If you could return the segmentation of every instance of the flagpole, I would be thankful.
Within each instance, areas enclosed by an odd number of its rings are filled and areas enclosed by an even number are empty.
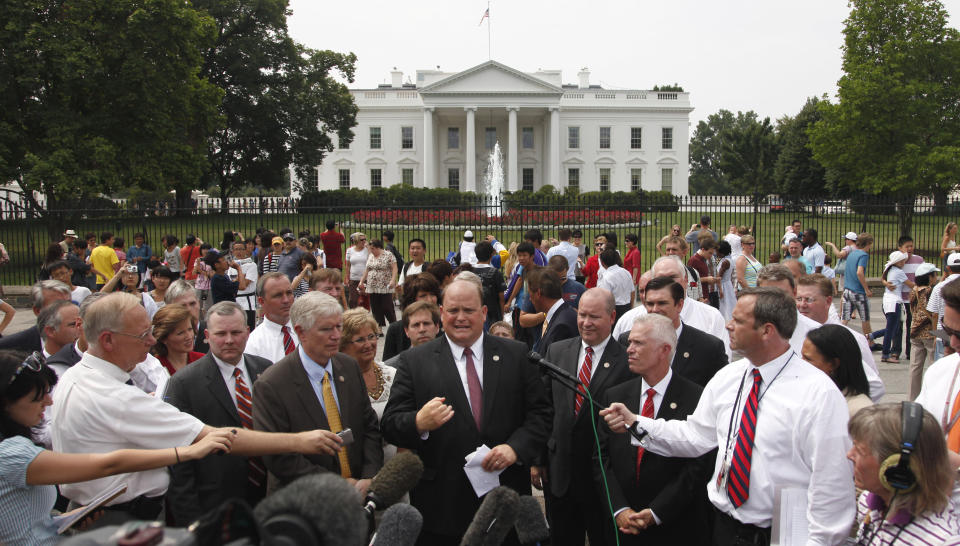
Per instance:
[[[488,60],[492,60],[491,47],[491,42],[490,19],[489,13],[490,5],[490,1],[488,0],[487,16],[488,28]]]

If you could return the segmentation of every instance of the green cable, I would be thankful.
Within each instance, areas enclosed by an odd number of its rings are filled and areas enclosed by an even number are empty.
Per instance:
[[[612,504],[612,500],[610,496],[609,486],[605,472],[600,444],[596,424],[596,419],[593,415],[591,421],[598,457],[598,462],[600,469],[601,476],[604,487],[604,492],[614,528],[615,544],[619,546],[619,530],[614,513],[614,509]],[[589,389],[584,389],[589,402],[589,406],[593,411],[594,402],[590,393]]]

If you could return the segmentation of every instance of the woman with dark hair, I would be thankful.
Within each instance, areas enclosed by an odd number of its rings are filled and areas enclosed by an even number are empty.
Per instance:
[[[910,360],[910,393],[909,400],[915,400],[921,390],[924,367],[929,356],[932,362],[935,346],[935,338],[930,330],[935,328],[936,318],[927,309],[927,305],[933,286],[937,281],[937,274],[940,270],[932,264],[924,262],[917,267],[914,280],[915,284],[910,293],[910,301],[912,320],[909,331],[911,338],[912,353]]]
[[[147,293],[141,292],[140,285],[141,280],[139,271],[136,265],[121,262],[119,270],[114,275],[103,287],[100,291],[107,293],[116,291],[129,293],[140,298],[142,304],[151,320],[159,308],[153,298]]]
[[[842,392],[847,402],[850,418],[864,407],[872,405],[868,380],[863,369],[862,356],[855,337],[844,325],[827,324],[809,332],[802,348],[802,358],[828,375]]]
[[[229,431],[211,433],[193,445],[155,450],[121,450],[99,454],[68,454],[45,450],[34,443],[30,431],[42,422],[45,408],[53,403],[49,393],[58,380],[56,374],[42,362],[42,358],[37,352],[24,359],[22,354],[0,350],[0,507],[0,543],[11,545],[47,545],[58,543],[57,524],[50,515],[58,494],[54,485],[87,481],[113,475],[161,468],[185,461],[199,459],[215,450],[230,451]]]
[[[172,234],[168,234],[163,237],[162,243],[164,249],[163,254],[164,264],[170,271],[175,276],[175,280],[179,279],[183,270],[184,266],[181,255],[181,249],[177,246],[179,242],[178,238]]]
[[[305,252],[300,256],[299,267],[300,273],[291,281],[291,286],[294,291],[294,297],[298,298],[309,292],[310,280],[313,274],[320,268],[316,258],[312,253]]]
[[[453,268],[451,264],[445,260],[439,259],[432,262],[428,265],[424,267],[423,272],[431,273],[441,289],[452,281]]]
[[[441,294],[440,285],[434,276],[426,271],[408,279],[404,286],[404,290],[401,302],[401,311],[416,301],[424,300],[439,305]],[[384,362],[411,346],[411,342],[405,333],[402,320],[398,320],[390,324],[387,329],[384,340],[383,357]]]
[[[226,273],[231,267],[232,260],[228,261],[227,257],[217,251],[210,249],[204,257],[204,264],[211,268],[212,274],[210,281],[211,306],[223,301],[235,301],[240,290],[246,289],[247,282],[241,267],[234,269],[237,273],[237,280],[232,280]]]
[[[154,288],[146,293],[152,298],[156,305],[158,310],[164,307],[165,303],[165,294],[171,283],[177,279],[177,276],[166,267],[161,265],[152,269],[151,274],[151,280]]]
[[[236,240],[236,234],[232,230],[224,231],[223,238],[220,246],[220,250],[225,253],[231,251],[233,242]]]
[[[60,243],[49,243],[43,263],[37,277],[37,279],[41,281],[50,279],[50,266],[53,264],[63,260],[64,254]]]
[[[728,241],[723,240],[718,244],[717,253],[717,276],[720,277],[719,308],[725,320],[729,321],[732,315],[733,309],[736,303],[736,292],[734,288],[733,277],[733,272],[734,268],[731,260],[732,248]]]
[[[367,260],[358,288],[370,298],[370,309],[376,321],[381,327],[394,322],[397,320],[393,299],[393,295],[396,289],[398,276],[398,264],[393,254],[385,250],[383,240],[372,240],[369,246],[370,255]]]

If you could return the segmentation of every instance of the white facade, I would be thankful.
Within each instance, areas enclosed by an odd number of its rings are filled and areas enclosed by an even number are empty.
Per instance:
[[[561,191],[572,184],[582,191],[670,190],[677,195],[688,194],[689,93],[634,90],[611,90],[589,85],[589,71],[579,72],[579,85],[562,85],[560,71],[520,72],[492,60],[461,72],[417,71],[416,83],[402,84],[402,72],[392,72],[393,83],[375,89],[351,91],[359,108],[354,140],[348,147],[335,149],[316,170],[316,180],[298,180],[306,188],[328,189],[385,187],[406,182],[416,187],[452,187],[465,191],[480,191],[490,151],[488,143],[499,141],[503,156],[505,190],[537,189],[549,183]]]

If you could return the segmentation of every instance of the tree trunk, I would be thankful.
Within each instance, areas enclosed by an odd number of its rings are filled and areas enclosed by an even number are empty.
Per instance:
[[[946,189],[936,188],[933,190],[934,206],[933,214],[936,216],[943,216],[947,215],[947,202],[948,194]]]
[[[188,189],[176,188],[175,193],[175,216],[188,216],[192,213],[191,190]]]
[[[897,208],[898,224],[900,236],[910,236],[912,229],[912,224],[914,213],[914,208],[916,196],[900,195],[897,200]]]

